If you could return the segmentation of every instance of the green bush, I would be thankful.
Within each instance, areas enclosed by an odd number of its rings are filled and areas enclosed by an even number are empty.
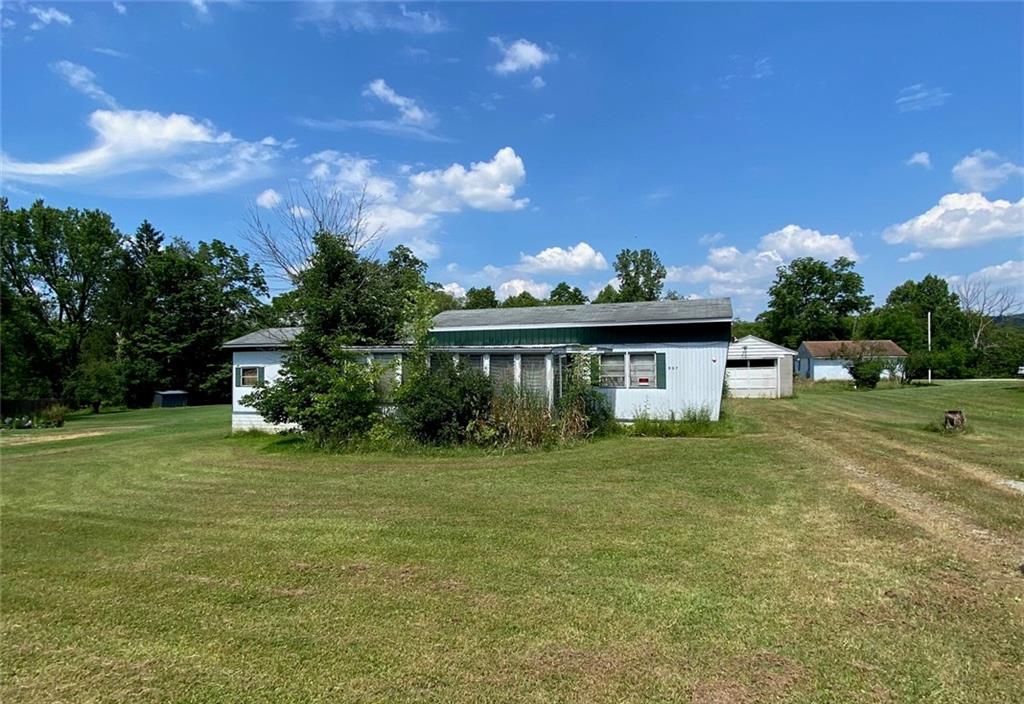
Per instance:
[[[304,365],[300,359],[289,358],[288,372],[272,384],[259,387],[242,400],[257,409],[268,421],[275,423],[296,423],[315,443],[323,445],[340,444],[367,433],[378,419],[382,403],[379,380],[381,369],[352,354],[341,351],[328,360],[310,360]]]
[[[68,407],[62,404],[54,404],[42,410],[39,415],[39,427],[63,427],[66,415],[71,412]]]
[[[564,389],[556,408],[559,438],[563,440],[571,440],[610,432],[616,424],[613,410],[605,394],[588,383],[571,383]]]
[[[455,364],[449,355],[435,355],[429,367],[417,369],[413,363],[403,368],[403,382],[395,393],[397,421],[415,440],[427,444],[455,444],[463,442],[472,434],[477,434],[476,426],[489,416],[494,393],[490,380],[474,368]]]
[[[874,389],[877,385],[886,366],[884,362],[875,358],[866,358],[853,361],[846,366],[858,389],[859,388]]]

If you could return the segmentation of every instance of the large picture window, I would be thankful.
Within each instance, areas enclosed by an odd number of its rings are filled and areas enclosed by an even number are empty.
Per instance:
[[[631,353],[629,364],[629,384],[630,388],[657,388],[656,367],[656,355],[653,353]]]
[[[599,386],[609,388],[625,388],[625,356],[622,354],[601,355]]]

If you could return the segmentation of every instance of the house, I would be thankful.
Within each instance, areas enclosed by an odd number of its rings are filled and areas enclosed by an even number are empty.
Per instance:
[[[600,371],[596,384],[609,399],[617,419],[631,420],[644,411],[654,417],[680,416],[688,411],[706,410],[713,420],[719,417],[732,317],[730,299],[697,300],[445,311],[434,317],[430,335],[437,351],[452,354],[459,363],[472,365],[497,382],[510,383],[544,396],[551,405],[557,400],[569,367],[580,356],[597,357]],[[269,328],[228,341],[223,347],[233,353],[232,429],[277,429],[243,401],[259,382],[272,382],[280,375],[281,364],[300,328]],[[408,345],[354,348],[371,360],[394,365],[396,383],[400,383],[402,358]]]
[[[814,381],[829,380],[853,380],[846,366],[852,355],[864,355],[880,359],[895,366],[902,367],[908,354],[892,340],[868,340],[848,341],[805,341],[799,347],[797,353],[797,374]],[[887,368],[882,374],[882,378],[887,380],[891,375]]]
[[[726,383],[729,396],[737,398],[777,398],[793,396],[793,362],[796,352],[753,335],[748,335],[732,342],[729,347],[726,369]]]

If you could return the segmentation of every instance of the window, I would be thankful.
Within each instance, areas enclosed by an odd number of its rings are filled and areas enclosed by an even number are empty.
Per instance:
[[[523,390],[542,398],[547,398],[547,378],[545,357],[537,355],[523,355],[521,358],[521,385]]]
[[[462,368],[473,369],[482,372],[483,370],[483,355],[477,354],[461,354],[458,356],[459,364]]]
[[[490,377],[495,386],[500,387],[513,386],[515,382],[514,375],[514,355],[490,355]]]
[[[599,386],[611,388],[621,388],[625,387],[625,356],[621,354],[614,355],[602,355],[600,363],[600,373]]]
[[[399,363],[400,356],[395,353],[372,353],[372,363],[382,368],[382,374],[378,381],[379,388],[385,395],[389,395],[398,383]]]
[[[242,367],[238,368],[236,385],[242,387],[253,387],[263,380],[263,367],[250,366],[252,367]]]
[[[629,365],[630,369],[630,388],[657,388],[656,369],[656,355],[653,353],[631,353]]]

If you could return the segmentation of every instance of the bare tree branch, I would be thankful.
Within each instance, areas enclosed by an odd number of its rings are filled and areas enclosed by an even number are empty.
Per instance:
[[[256,203],[249,203],[242,236],[252,249],[255,257],[272,278],[294,284],[315,252],[315,237],[320,234],[326,234],[343,239],[356,251],[371,257],[376,256],[385,229],[382,224],[374,225],[368,214],[373,204],[368,198],[365,184],[356,194],[347,194],[319,180],[294,188],[290,187],[286,196],[266,214]]]
[[[966,315],[970,329],[973,349],[979,349],[982,345],[985,334],[994,321],[1008,314],[1019,310],[1022,304],[1019,291],[1011,287],[997,287],[988,279],[965,276],[959,280],[955,287],[955,291],[959,299],[961,308]]]

